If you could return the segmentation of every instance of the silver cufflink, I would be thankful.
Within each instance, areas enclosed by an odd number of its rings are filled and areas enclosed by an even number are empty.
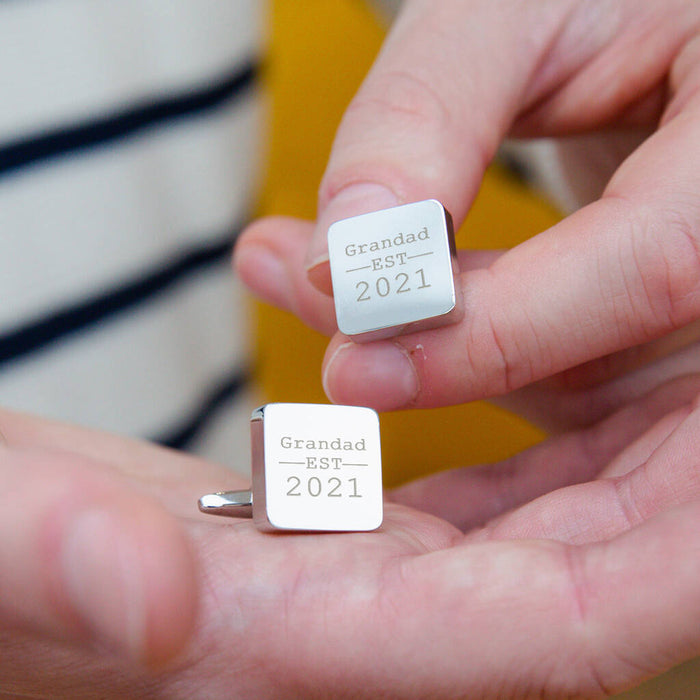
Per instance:
[[[251,419],[252,461],[252,489],[248,491],[221,492],[202,496],[199,500],[199,510],[209,514],[251,517],[261,530],[339,531],[367,531],[377,529],[383,521],[383,505],[379,424],[377,413],[365,407],[311,404],[273,403],[255,409]]]
[[[340,220],[329,226],[328,245],[337,322],[340,330],[357,342],[365,342],[435,327],[459,321],[462,315],[461,291],[455,280],[459,273],[451,217],[438,200],[425,200]]]

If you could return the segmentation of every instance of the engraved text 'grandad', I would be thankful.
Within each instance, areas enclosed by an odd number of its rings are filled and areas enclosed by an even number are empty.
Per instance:
[[[350,257],[368,252],[374,252],[400,246],[406,245],[420,241],[428,240],[430,236],[426,226],[417,233],[404,234],[403,231],[392,238],[386,238],[366,243],[358,244],[351,243],[345,246],[345,254]]]
[[[280,440],[281,448],[288,449],[320,450],[343,451],[366,451],[366,445],[364,437],[357,441],[343,440],[339,437],[329,440],[295,439],[290,436],[283,436]]]

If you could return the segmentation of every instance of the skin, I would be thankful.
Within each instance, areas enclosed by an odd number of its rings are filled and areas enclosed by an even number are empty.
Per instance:
[[[295,313],[314,328],[332,336],[323,365],[324,388],[334,401],[386,410],[440,406],[495,396],[551,429],[561,430],[596,420],[634,396],[637,375],[643,378],[642,393],[673,375],[699,369],[687,353],[652,370],[649,365],[691,346],[698,338],[700,287],[697,150],[700,153],[700,6],[693,1],[643,2],[638,0],[453,2],[407,2],[376,62],[341,123],[320,190],[318,220],[314,224],[280,217],[258,221],[249,228],[236,249],[236,271],[257,295]],[[555,226],[501,255],[462,251],[461,285],[467,313],[458,325],[358,346],[336,331],[330,292],[325,235],[329,222],[364,211],[434,197],[445,203],[458,226],[467,214],[487,165],[505,136],[560,136],[575,191],[594,199]]]
[[[697,434],[700,412],[693,397],[700,388],[700,376],[687,376],[663,386],[596,425],[556,437],[500,465],[447,472],[407,486],[391,495],[380,531],[354,534],[262,534],[247,520],[204,516],[196,512],[196,498],[212,489],[245,487],[241,479],[225,469],[165,449],[3,411],[0,418],[8,442],[0,451],[0,523],[15,536],[0,552],[0,688],[3,698],[26,694],[59,698],[125,697],[408,698],[598,697],[625,688],[699,653],[700,549],[695,534],[700,523]],[[76,546],[74,522],[86,508],[91,512],[89,545]],[[75,597],[75,571],[82,583]]]

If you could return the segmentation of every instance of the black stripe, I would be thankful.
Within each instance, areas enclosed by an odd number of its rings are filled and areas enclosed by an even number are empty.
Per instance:
[[[148,300],[203,269],[227,262],[237,234],[230,232],[216,240],[179,254],[161,266],[83,302],[56,311],[44,317],[0,335],[0,366],[39,350],[69,335],[108,319]]]
[[[218,80],[201,89],[139,103],[128,107],[119,112],[98,117],[90,121],[57,129],[51,132],[39,134],[0,147],[0,177],[27,166],[105,144],[135,134],[151,127],[196,114],[215,108],[230,99],[241,94],[252,85],[258,72],[258,64],[250,62],[223,76]]]
[[[185,449],[193,443],[200,435],[210,420],[224,403],[230,400],[244,388],[249,379],[248,374],[242,371],[237,371],[221,380],[210,390],[190,416],[177,427],[168,431],[154,441],[166,446],[176,449]]]

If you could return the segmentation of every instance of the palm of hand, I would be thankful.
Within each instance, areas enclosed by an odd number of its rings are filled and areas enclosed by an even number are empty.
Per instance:
[[[554,675],[550,663],[560,643],[583,650],[583,636],[566,548],[553,542],[470,541],[444,521],[403,507],[389,505],[383,527],[378,533],[331,535],[267,535],[256,532],[250,523],[201,524],[193,532],[205,570],[205,595],[196,664],[184,672],[209,681],[208,697],[224,696],[233,686],[257,697],[375,697],[383,693],[396,697],[497,697],[507,683],[516,694],[530,684],[540,684],[556,694],[570,692],[574,687],[594,692],[596,684],[583,659],[572,666],[562,665]],[[529,664],[539,657],[544,661],[534,673]],[[489,670],[488,659],[498,657],[498,662]]]
[[[147,670],[45,639],[5,631],[0,655],[4,689],[73,697],[99,687],[101,696],[233,697],[504,697],[595,695],[632,684],[698,652],[700,642],[693,621],[700,608],[694,533],[699,519],[693,438],[700,416],[686,401],[696,387],[669,386],[588,431],[555,438],[506,464],[447,473],[397,491],[391,498],[442,514],[447,520],[395,503],[387,504],[385,523],[377,533],[274,535],[258,533],[250,520],[214,519],[194,512],[197,496],[214,488],[240,487],[230,473],[190,458],[122,440],[3,416],[3,429],[12,445],[33,445],[40,456],[30,465],[38,471],[68,444],[118,489],[128,491],[132,507],[154,513],[159,499],[190,543],[199,602],[195,630],[184,653],[159,672]],[[168,612],[149,640],[154,645],[194,601],[175,595],[180,580],[165,566],[151,571],[158,604]],[[565,486],[558,471],[585,460],[603,478],[572,478]],[[175,536],[151,552],[148,530],[139,533],[149,556],[163,558],[183,544]],[[459,512],[463,534],[448,522]],[[666,478],[673,459],[677,480]],[[167,580],[158,580],[158,571],[169,572]],[[86,474],[74,484],[85,489]],[[671,590],[659,596],[661,584]]]
[[[678,483],[664,483],[669,458],[687,438],[699,416],[682,403],[680,387],[674,385],[597,427],[601,443],[620,431],[621,423],[636,426],[612,461],[604,451],[598,455],[601,476],[581,484],[548,490],[549,460],[579,460],[572,443],[581,436],[559,437],[521,456],[519,465],[496,465],[510,471],[515,488],[522,477],[538,479],[541,496],[491,518],[484,528],[475,528],[479,501],[510,490],[502,478],[490,484],[477,469],[461,470],[459,486],[449,472],[396,492],[395,500],[428,502],[438,493],[455,492],[472,521],[461,520],[465,535],[441,518],[389,503],[384,524],[377,533],[330,535],[266,535],[257,532],[250,522],[198,523],[192,531],[206,574],[203,628],[206,632],[204,668],[227,669],[225,673],[206,673],[217,695],[233,684],[250,687],[258,697],[376,697],[384,692],[392,697],[526,697],[535,690],[553,698],[581,694],[588,698],[634,682],[662,669],[672,648],[678,660],[696,647],[684,620],[699,602],[691,578],[677,569],[685,536],[698,516],[696,504],[674,512],[673,505],[692,500],[699,490],[690,470],[679,475]],[[658,596],[660,582],[673,581],[680,598]],[[648,611],[648,620],[637,615],[640,602]],[[648,415],[646,426],[639,425],[642,412]],[[232,666],[230,648],[239,650]],[[212,637],[219,640],[211,657]]]

